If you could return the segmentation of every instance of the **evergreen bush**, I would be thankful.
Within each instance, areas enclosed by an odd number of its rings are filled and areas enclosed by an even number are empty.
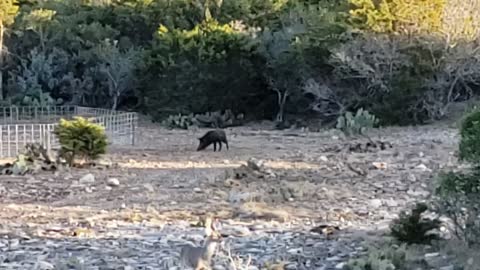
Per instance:
[[[441,222],[437,219],[427,219],[422,217],[423,213],[428,210],[428,206],[424,203],[417,203],[410,213],[403,211],[400,213],[399,218],[394,220],[391,225],[391,234],[398,240],[405,243],[410,244],[430,244],[431,241],[439,238],[437,234],[428,233],[435,229],[439,229]]]
[[[72,165],[76,157],[84,158],[90,160],[95,160],[102,154],[106,153],[107,145],[107,137],[104,128],[97,124],[93,123],[82,117],[75,117],[75,120],[69,120],[61,119],[59,125],[55,128],[54,133],[58,138],[61,146],[60,155],[65,158],[70,166]]]
[[[460,159],[474,163],[480,163],[480,110],[476,110],[467,115],[463,121],[461,126],[460,131],[461,138],[459,146],[459,155]]]

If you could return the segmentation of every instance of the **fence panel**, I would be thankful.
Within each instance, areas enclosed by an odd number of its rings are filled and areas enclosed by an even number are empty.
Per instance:
[[[0,158],[11,157],[15,157],[18,153],[22,151],[27,143],[40,143],[49,151],[59,147],[59,143],[53,131],[59,120],[63,118],[67,119],[71,119],[75,116],[80,116],[88,118],[92,122],[102,125],[105,129],[109,142],[115,145],[135,144],[135,135],[138,125],[138,117],[137,113],[131,112],[113,111],[106,109],[94,108],[75,106],[63,106],[35,107],[31,106],[17,107],[0,107],[0,115],[1,119],[0,123]]]

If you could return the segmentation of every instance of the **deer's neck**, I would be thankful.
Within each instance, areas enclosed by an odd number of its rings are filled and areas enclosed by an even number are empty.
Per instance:
[[[215,252],[216,249],[218,245],[218,243],[213,241],[208,240],[205,244],[206,248],[206,251],[203,256],[207,261],[210,261]]]

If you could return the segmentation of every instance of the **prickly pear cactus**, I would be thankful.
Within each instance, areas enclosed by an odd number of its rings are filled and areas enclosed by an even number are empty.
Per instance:
[[[231,110],[226,110],[223,114],[219,111],[212,112],[208,112],[201,114],[193,114],[185,115],[179,114],[175,115],[171,115],[166,119],[162,121],[162,125],[171,129],[175,128],[184,129],[188,129],[193,126],[199,127],[210,128],[223,128],[233,126],[238,126],[243,124],[244,119],[244,115],[240,114],[236,116],[233,114]]]
[[[376,124],[378,124],[378,119],[367,111],[360,107],[355,114],[355,115],[350,112],[346,112],[344,116],[340,116],[337,120],[336,128],[343,131],[347,136],[359,134],[363,134],[368,129],[375,127]]]
[[[188,129],[195,124],[193,120],[194,118],[193,114],[185,115],[179,114],[177,115],[170,115],[166,120],[162,121],[162,125],[172,129],[175,128],[184,129]]]
[[[202,114],[196,114],[194,118],[194,122],[196,126],[210,128],[222,128],[234,126],[239,126],[243,124],[244,118],[244,114],[239,114],[235,116],[233,112],[228,108],[222,115],[221,111],[209,112]]]
[[[22,154],[17,155],[17,159],[13,166],[11,170],[14,175],[23,175],[27,173],[31,168],[30,169],[29,163],[26,156]]]

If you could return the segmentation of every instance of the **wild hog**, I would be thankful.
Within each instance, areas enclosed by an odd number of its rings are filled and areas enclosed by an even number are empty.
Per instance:
[[[229,149],[228,143],[227,141],[225,132],[223,130],[217,129],[218,130],[213,130],[209,131],[203,136],[199,139],[199,145],[196,151],[200,151],[206,148],[211,144],[213,143],[214,147],[214,153],[216,150],[217,142],[219,145],[219,151],[221,151],[222,147],[222,142],[226,144],[227,150]]]

